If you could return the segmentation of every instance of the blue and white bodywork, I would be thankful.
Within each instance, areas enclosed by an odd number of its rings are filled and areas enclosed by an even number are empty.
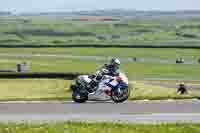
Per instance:
[[[119,76],[113,77],[106,75],[103,76],[103,77],[97,86],[96,90],[94,92],[90,93],[88,92],[86,88],[87,86],[92,80],[88,75],[82,75],[78,77],[76,81],[77,85],[73,88],[73,92],[72,97],[75,102],[79,102],[80,103],[84,102],[88,100],[93,101],[107,101],[111,100],[117,103],[122,102],[128,99],[129,92],[128,89],[128,79],[124,73],[120,73]]]

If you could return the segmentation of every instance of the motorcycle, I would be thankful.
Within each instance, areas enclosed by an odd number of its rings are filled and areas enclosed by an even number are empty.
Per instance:
[[[98,83],[94,91],[92,92],[90,92],[91,88],[88,87],[88,86],[93,79],[88,75],[82,75],[78,77],[75,81],[75,84],[71,85],[72,93],[72,100],[78,103],[83,103],[89,100],[90,101],[109,101],[111,100],[115,102],[115,103],[119,103],[123,102],[127,100],[129,96],[128,83],[128,79],[124,73],[120,73],[119,76],[112,77],[107,75],[102,76],[101,80]],[[96,79],[98,77],[97,75]]]

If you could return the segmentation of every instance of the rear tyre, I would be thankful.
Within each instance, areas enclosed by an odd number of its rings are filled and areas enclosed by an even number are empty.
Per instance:
[[[73,91],[72,96],[72,100],[77,103],[85,103],[88,99],[88,98],[87,94],[83,93],[79,93],[81,92],[77,90],[79,89],[77,89]]]

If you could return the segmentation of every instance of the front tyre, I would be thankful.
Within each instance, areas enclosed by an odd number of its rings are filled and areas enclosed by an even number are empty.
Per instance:
[[[128,88],[123,89],[121,88],[115,88],[117,89],[113,89],[111,92],[111,99],[116,103],[121,103],[127,100],[129,96],[129,93]]]

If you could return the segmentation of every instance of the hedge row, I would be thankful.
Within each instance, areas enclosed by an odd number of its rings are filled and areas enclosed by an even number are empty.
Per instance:
[[[19,45],[15,45],[11,44],[6,45],[0,44],[0,48],[174,48],[191,49],[200,49],[200,45],[198,46],[187,46],[181,45],[183,46],[179,45],[116,45],[118,44],[114,45],[108,45],[92,44],[78,44],[80,45],[75,44],[57,45],[24,45],[26,44],[22,45],[21,44]]]
[[[19,79],[34,78],[60,78],[70,80],[76,79],[75,78],[80,75],[84,75],[87,74],[88,76],[88,73],[80,73],[76,72],[78,73],[0,73],[0,79]]]

